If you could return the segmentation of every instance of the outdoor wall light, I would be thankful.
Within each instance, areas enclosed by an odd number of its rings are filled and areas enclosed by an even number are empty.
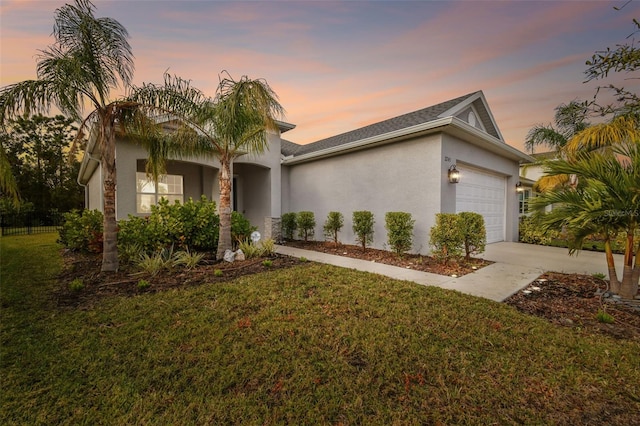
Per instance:
[[[524,187],[523,189],[522,184],[519,180],[515,185],[516,187],[517,192],[521,192],[524,191]]]
[[[460,172],[456,169],[456,165],[454,164],[449,167],[448,172],[448,179],[450,183],[458,183],[460,180]]]

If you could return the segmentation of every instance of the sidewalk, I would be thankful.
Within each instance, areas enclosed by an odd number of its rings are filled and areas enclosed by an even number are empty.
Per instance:
[[[486,298],[500,302],[526,286],[544,272],[540,269],[497,263],[490,265],[470,274],[456,278],[409,269],[368,261],[307,250],[284,246],[276,246],[276,253],[297,257],[303,257],[312,261],[378,274],[401,280],[411,281],[423,285],[430,285],[462,292],[468,294]]]
[[[496,262],[472,273],[456,278],[398,267],[379,263],[284,246],[276,246],[276,253],[297,257],[303,257],[312,261],[384,275],[395,279],[412,281],[419,284],[436,286],[500,302],[528,285],[544,272],[548,271],[586,274],[607,273],[604,253],[582,251],[578,256],[569,256],[567,249],[532,245],[519,243],[502,242],[487,245],[486,252],[479,257]],[[622,265],[622,255],[616,255],[616,265]]]

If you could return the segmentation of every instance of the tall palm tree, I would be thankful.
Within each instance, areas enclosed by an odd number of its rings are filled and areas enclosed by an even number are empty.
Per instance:
[[[579,151],[572,160],[560,159],[546,163],[546,173],[551,176],[562,174],[568,175],[573,174],[580,176],[580,183],[574,188],[563,186],[544,193],[530,201],[530,206],[535,211],[544,229],[557,229],[566,228],[574,238],[570,252],[579,251],[585,238],[590,235],[599,234],[605,236],[605,249],[611,289],[624,297],[633,298],[638,290],[638,281],[640,277],[640,244],[633,239],[639,225],[640,199],[640,144],[636,141],[616,145],[610,151],[602,152]],[[626,239],[622,281],[618,280],[611,248],[611,239],[619,232],[626,234]],[[549,213],[541,214],[544,208],[552,204],[556,207]]]
[[[276,120],[284,114],[284,110],[278,101],[277,95],[264,79],[251,79],[244,75],[237,81],[225,72],[226,77],[220,79],[216,94],[213,99],[206,96],[198,90],[190,86],[189,82],[166,74],[164,85],[145,84],[139,88],[134,88],[130,97],[131,101],[154,106],[158,109],[172,111],[183,123],[172,136],[158,141],[160,148],[150,149],[146,170],[155,178],[163,172],[163,164],[169,156],[192,155],[205,155],[218,159],[221,168],[218,174],[220,193],[219,203],[220,227],[217,257],[222,258],[226,250],[232,249],[231,230],[231,205],[232,183],[231,167],[235,159],[246,154],[259,154],[268,149],[267,133],[278,129]],[[178,112],[170,103],[174,93],[182,93],[184,102]]]
[[[7,86],[0,90],[0,120],[3,124],[20,113],[47,112],[53,104],[65,114],[80,121],[82,112],[87,102],[93,110],[81,123],[78,139],[83,133],[90,124],[97,129],[97,142],[101,147],[101,165],[103,169],[104,204],[104,234],[102,271],[114,271],[118,270],[117,235],[115,212],[116,173],[115,150],[116,125],[126,105],[109,100],[111,91],[121,86],[126,88],[131,82],[134,70],[133,56],[126,29],[118,22],[110,18],[96,18],[94,14],[95,6],[88,0],[76,0],[74,4],[66,4],[56,10],[53,32],[55,42],[40,54],[37,64],[37,79],[25,81]]]

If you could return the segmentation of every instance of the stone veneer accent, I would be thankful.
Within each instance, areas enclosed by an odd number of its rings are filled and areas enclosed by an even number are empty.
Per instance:
[[[264,226],[265,232],[264,239],[272,239],[276,242],[282,242],[281,227],[281,217],[265,217]]]

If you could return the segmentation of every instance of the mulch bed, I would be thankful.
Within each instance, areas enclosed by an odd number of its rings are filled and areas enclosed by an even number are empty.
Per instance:
[[[555,273],[551,272],[542,275],[528,287],[508,298],[504,303],[513,306],[522,312],[543,318],[557,325],[574,328],[587,333],[605,334],[616,338],[640,341],[640,301],[631,301],[615,303],[613,299],[603,296],[607,288],[607,284],[604,280],[588,275]],[[612,316],[615,321],[610,324],[600,322],[596,317],[599,311],[603,311]]]
[[[202,264],[191,270],[180,268],[172,270],[165,270],[154,276],[139,273],[133,268],[125,266],[117,272],[100,272],[102,255],[81,253],[66,251],[63,256],[65,265],[59,279],[60,285],[55,295],[59,307],[90,308],[104,298],[114,296],[133,296],[142,294],[155,293],[177,288],[186,288],[209,283],[216,283],[229,281],[243,276],[264,272],[270,270],[287,268],[301,264],[300,260],[288,256],[274,255],[266,258],[252,259],[230,263],[205,258]],[[69,284],[75,279],[81,279],[84,286],[81,291],[74,291],[69,289]],[[152,284],[146,288],[139,288],[138,283],[142,278]],[[265,260],[271,260],[271,266],[262,265]],[[216,274],[216,270],[222,271],[222,275]]]
[[[450,262],[445,266],[431,257],[414,254],[406,254],[399,256],[389,251],[367,248],[364,252],[361,246],[342,244],[336,244],[332,242],[288,240],[283,245],[309,250],[381,263],[432,273],[451,276],[452,275],[462,276],[493,263],[482,259],[473,258],[468,262]]]

